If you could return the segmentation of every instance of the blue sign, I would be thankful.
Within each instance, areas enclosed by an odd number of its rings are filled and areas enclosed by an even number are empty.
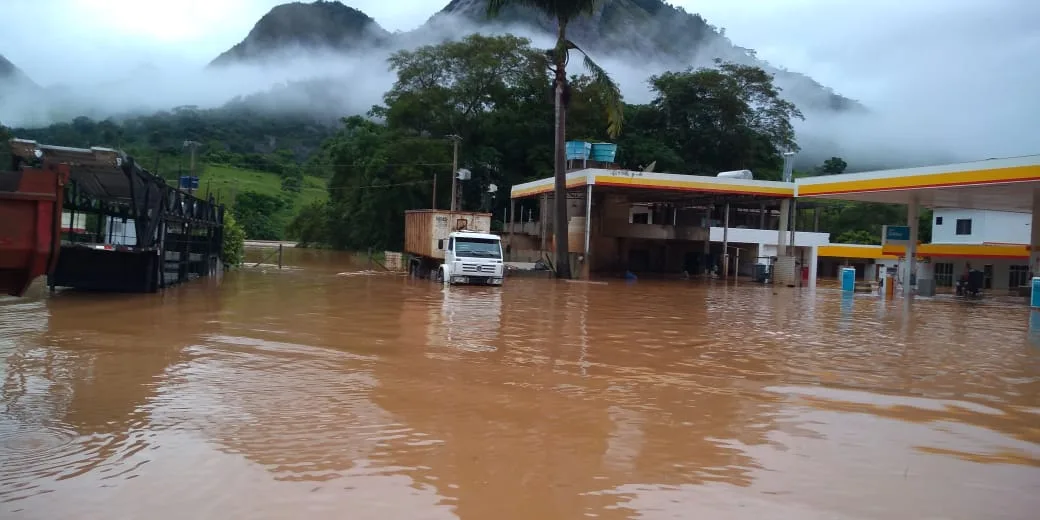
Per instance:
[[[199,189],[199,181],[198,177],[188,176],[181,176],[179,179],[179,187],[182,189]]]
[[[910,241],[910,230],[909,226],[886,226],[885,239],[887,241]]]
[[[1040,308],[1040,277],[1034,277],[1031,281],[1031,307],[1036,308]]]

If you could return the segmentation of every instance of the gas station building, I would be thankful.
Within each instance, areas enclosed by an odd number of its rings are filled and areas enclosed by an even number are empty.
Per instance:
[[[985,265],[995,270],[993,286],[1024,280],[1040,270],[1040,155],[936,166],[803,178],[785,182],[621,170],[610,167],[585,168],[568,173],[568,242],[574,268],[583,278],[629,272],[670,275],[702,273],[714,265],[719,276],[754,275],[758,265],[771,265],[771,279],[778,284],[815,286],[819,266],[837,261],[860,262],[865,280],[875,279],[879,266],[901,265],[901,281],[912,271],[920,278],[944,280],[967,263],[980,270]],[[830,244],[825,233],[788,230],[791,212],[810,210],[820,199],[902,204],[908,207],[907,223],[909,234],[905,242],[871,246]],[[514,186],[506,242],[513,258],[538,257],[553,250],[552,201],[553,177]],[[932,230],[953,229],[955,238],[944,243],[941,232],[933,232],[933,244],[918,244],[918,217],[921,207],[936,210]],[[1016,237],[1028,237],[1028,243],[987,240],[981,224],[992,221],[990,231],[1007,241],[1006,222],[1015,221]],[[964,221],[973,222],[980,232],[963,236]],[[926,269],[917,269],[918,259],[925,259]],[[903,284],[903,292],[910,294],[911,284]]]

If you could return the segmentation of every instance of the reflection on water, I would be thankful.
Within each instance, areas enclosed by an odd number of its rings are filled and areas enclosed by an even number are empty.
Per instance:
[[[922,299],[908,312],[900,302],[822,290],[816,294],[751,285],[646,282],[593,284],[510,279],[504,288],[443,287],[351,264],[349,256],[330,252],[286,250],[287,270],[267,265],[172,289],[161,295],[97,295],[66,293],[26,300],[0,300],[0,513],[3,518],[639,518],[1033,518],[1040,504],[1040,353],[1031,342],[1038,327],[1027,308],[996,303]]]

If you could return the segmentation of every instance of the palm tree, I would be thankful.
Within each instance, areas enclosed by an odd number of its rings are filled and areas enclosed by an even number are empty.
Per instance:
[[[583,57],[585,66],[594,84],[602,94],[607,107],[608,133],[612,139],[619,134],[622,126],[624,105],[620,89],[604,69],[594,62],[589,55],[574,43],[567,39],[568,24],[582,16],[592,14],[600,0],[487,0],[487,12],[490,17],[497,16],[503,7],[512,4],[533,7],[557,21],[557,39],[555,48],[546,52],[551,62],[550,69],[554,75],[555,109],[555,164],[554,168],[555,182],[554,196],[555,200],[555,240],[557,276],[563,278],[571,278],[567,232],[566,166],[565,146],[566,138],[566,113],[569,96],[566,70],[571,50],[578,51]]]

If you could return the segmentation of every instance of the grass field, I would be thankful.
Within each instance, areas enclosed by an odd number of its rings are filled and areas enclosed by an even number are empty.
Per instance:
[[[206,165],[199,178],[199,189],[197,194],[205,197],[207,193],[211,193],[220,202],[230,205],[234,193],[238,192],[251,191],[274,196],[282,194],[280,178],[275,174],[219,165]],[[317,177],[305,176],[302,189],[295,201],[294,210],[317,200],[323,200],[327,199],[326,180]]]

